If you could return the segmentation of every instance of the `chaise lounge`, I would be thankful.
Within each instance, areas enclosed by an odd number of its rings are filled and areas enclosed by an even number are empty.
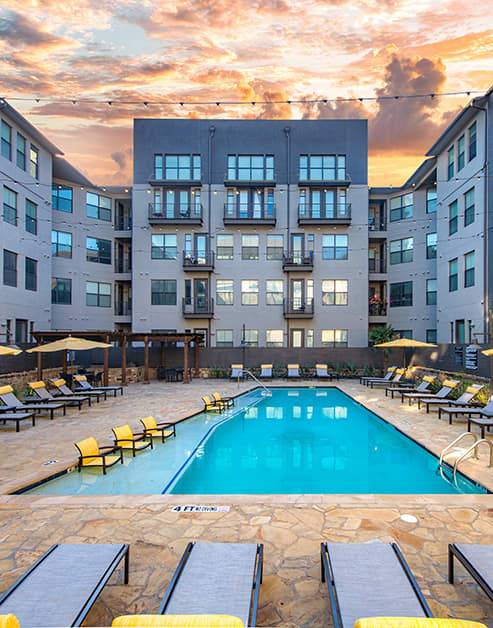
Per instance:
[[[33,403],[22,403],[13,392],[13,388],[10,386],[4,386],[0,388],[0,400],[8,407],[4,409],[8,411],[19,412],[31,411],[40,413],[46,411],[50,413],[50,419],[54,419],[54,411],[61,408],[66,416],[66,405],[61,403],[43,403],[39,400]],[[5,410],[0,406],[0,413]]]
[[[454,582],[454,557],[461,563],[487,595],[492,602],[493,600],[493,545],[465,544],[461,543],[459,544],[449,544],[448,559],[448,580],[452,585]]]
[[[42,381],[38,381],[36,382],[31,382],[27,385],[41,401],[55,403],[62,403],[66,406],[77,406],[80,411],[81,407],[85,399],[78,398],[74,396],[72,397],[59,396],[55,397],[49,393],[44,382]]]
[[[396,366],[392,366],[387,369],[386,375],[383,377],[379,377],[361,376],[358,383],[367,385],[367,382],[372,381],[386,381],[386,382],[390,381],[394,374],[394,373],[398,367]]]
[[[87,377],[84,375],[75,375],[74,379],[78,385],[81,391],[85,391],[108,392],[106,393],[113,392],[115,397],[117,396],[117,392],[120,392],[121,395],[123,395],[123,386],[114,386],[94,387],[87,381]],[[78,391],[77,387],[75,391]]]
[[[287,369],[287,378],[290,379],[300,379],[301,377],[299,368],[299,364],[288,364]]]
[[[463,407],[467,408],[471,407],[476,407],[478,406],[473,406],[472,401],[484,387],[483,385],[477,385],[475,384],[467,387],[465,392],[456,400],[449,399],[445,400],[431,399],[423,399],[418,401],[418,407],[420,407],[421,401],[426,407],[426,412],[429,413],[431,407],[440,407],[444,405],[452,407]]]
[[[393,399],[396,393],[401,395],[401,402],[402,400],[402,395],[406,393],[427,393],[429,388],[431,384],[435,381],[436,377],[432,376],[424,376],[422,381],[417,387],[409,385],[408,387],[398,387],[388,386],[385,390],[385,394],[387,397],[389,392]]]
[[[442,387],[436,394],[419,393],[415,392],[411,393],[406,393],[402,395],[401,402],[403,403],[406,398],[410,405],[416,401],[417,401],[420,407],[421,400],[444,399],[450,394],[459,383],[457,380],[444,380]]]
[[[271,364],[262,364],[261,367],[261,372],[259,376],[260,379],[272,379],[272,371],[273,365]]]
[[[57,379],[51,379],[49,380],[52,385],[56,387],[59,392],[65,396],[69,397],[74,395],[80,397],[88,397],[90,402],[94,397],[98,403],[102,397],[105,401],[107,398],[107,392],[105,391],[90,390],[82,391],[72,391],[68,386],[66,380],[62,378]]]
[[[366,383],[367,387],[373,388],[378,387],[393,387],[408,386],[408,384],[400,381],[406,372],[406,368],[399,368],[395,370],[393,378],[389,381],[385,381],[371,380]]]

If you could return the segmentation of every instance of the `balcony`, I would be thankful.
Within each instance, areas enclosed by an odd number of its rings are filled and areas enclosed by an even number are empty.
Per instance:
[[[182,309],[184,318],[205,319],[209,319],[213,317],[214,309],[214,301],[212,298],[200,297],[184,297],[182,301]]]
[[[383,274],[387,273],[387,266],[385,257],[381,257],[377,256],[377,257],[369,259],[369,273],[378,274]]]
[[[387,319],[387,303],[383,300],[376,297],[369,300],[369,323],[386,323]]]
[[[336,225],[351,224],[351,203],[340,203],[332,206],[320,207],[322,206],[304,205],[298,205],[298,225],[314,225],[318,224],[325,225],[329,224]]]
[[[132,230],[132,218],[129,214],[125,216],[121,216],[115,217],[114,230],[119,231],[127,232]]]
[[[224,183],[224,187],[259,188],[267,187],[270,188],[276,187],[277,182],[276,178],[268,179],[260,179],[256,180],[252,179],[232,179],[225,176]]]
[[[149,178],[148,182],[152,186],[156,186],[163,187],[161,186],[176,188],[202,187],[202,182],[200,178],[174,179],[168,179],[158,178],[154,175]]]
[[[163,224],[186,225],[202,225],[202,205],[197,204],[174,206],[169,207],[158,203],[149,203],[149,223],[153,225]]]
[[[346,172],[344,179],[323,179],[319,180],[302,178],[303,177],[298,176],[298,187],[333,188],[347,188],[351,185],[351,180]]]
[[[387,230],[387,224],[384,216],[380,216],[382,217],[376,216],[369,216],[368,221],[368,228],[370,233],[370,237],[384,237],[384,234]]]
[[[215,259],[214,252],[210,251],[200,251],[194,250],[190,252],[183,251],[183,267],[184,271],[205,271],[209,272],[214,270],[214,263]]]
[[[289,253],[283,254],[283,270],[288,272],[291,271],[302,271],[309,272],[313,270],[313,254],[314,253],[310,252],[306,254],[296,253]]]
[[[258,207],[242,205],[237,205],[233,206],[226,204],[224,206],[224,218],[223,220],[225,225],[276,225],[276,208],[275,204],[270,204],[265,207]]]
[[[131,301],[123,301],[121,302],[115,302],[114,308],[114,312],[115,316],[131,316],[132,312],[132,306]]]
[[[114,266],[114,272],[118,274],[131,274],[132,270],[131,260],[127,258],[120,259],[116,258]]]
[[[308,319],[313,317],[314,313],[314,303],[313,298],[309,298],[305,299],[301,298],[283,299],[283,309],[284,317],[288,319]]]

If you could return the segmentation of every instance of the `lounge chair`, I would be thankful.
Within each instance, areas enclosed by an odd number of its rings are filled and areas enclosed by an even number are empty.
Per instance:
[[[73,391],[68,387],[66,380],[62,378],[57,379],[49,379],[50,383],[54,386],[65,396],[69,397],[73,395],[80,397],[88,397],[90,401],[94,397],[98,403],[102,397],[105,401],[107,398],[107,391],[88,390],[82,391],[77,390]]]
[[[49,381],[64,398],[68,399],[73,398],[79,399],[83,401],[87,401],[89,406],[91,406],[91,397],[84,393],[73,392],[66,384],[65,379],[50,379]],[[58,394],[53,397],[57,398]],[[99,403],[99,398],[97,400]]]
[[[81,407],[84,401],[84,399],[77,398],[76,396],[71,397],[59,396],[55,397],[49,393],[44,382],[43,381],[29,382],[28,385],[29,387],[41,401],[47,402],[58,403],[62,403],[67,406],[77,406],[80,411]]]
[[[117,428],[112,428],[115,438],[114,437],[115,446],[121,447],[124,450],[131,450],[134,457],[138,451],[141,451],[150,446],[153,450],[153,438],[152,434],[138,433],[134,434],[128,424]],[[149,438],[149,442],[141,442]]]
[[[202,400],[204,403],[204,407],[203,411],[206,412],[221,412],[224,410],[224,406],[218,404],[208,396],[204,396],[203,395]]]
[[[489,400],[487,405],[482,407],[467,405],[460,407],[455,406],[449,407],[439,407],[438,412],[438,416],[440,419],[443,414],[449,417],[449,424],[452,424],[452,418],[461,415],[471,417],[476,416],[488,418],[493,418],[493,395]]]
[[[0,423],[6,424],[7,421],[16,422],[16,432],[20,432],[20,423],[24,420],[28,419],[32,421],[32,426],[35,426],[35,416],[34,412],[23,413],[9,412],[0,412]]]
[[[458,559],[476,582],[484,591],[491,601],[493,601],[493,545],[465,544],[462,543],[458,544],[449,544],[448,561],[448,580],[452,585],[454,581],[454,557]]]
[[[320,380],[323,379],[332,379],[332,373],[328,373],[328,365],[324,364],[316,364],[316,378]]]
[[[406,393],[402,395],[401,402],[404,402],[404,399],[407,399],[410,405],[416,401],[420,404],[420,400],[429,399],[445,399],[459,383],[457,380],[445,380],[442,385],[442,387],[436,394],[420,393],[415,392],[411,393]]]
[[[6,411],[6,410],[16,412],[31,412],[31,411],[40,413],[44,411],[50,413],[50,419],[54,419],[54,411],[61,408],[66,416],[66,405],[61,403],[41,403],[41,400],[34,403],[22,403],[13,392],[13,388],[10,386],[0,387],[0,400],[8,407],[4,409],[0,406],[0,413]]]
[[[290,379],[298,379],[301,377],[299,369],[299,364],[288,364],[287,369],[287,378]]]
[[[74,444],[79,452],[78,471],[80,472],[83,467],[102,467],[104,475],[106,473],[106,469],[119,462],[123,465],[123,451],[121,447],[117,446],[99,446],[97,442],[92,436]],[[113,454],[118,453],[118,455]]]
[[[163,444],[166,439],[172,436],[176,436],[175,425],[174,423],[157,423],[153,416],[149,416],[139,420],[143,426],[145,435],[149,435],[153,437],[161,437]]]
[[[400,381],[406,372],[406,368],[399,368],[395,370],[393,378],[389,381],[375,380],[370,380],[366,382],[366,385],[372,388],[379,387],[386,387],[388,386],[393,387],[408,386],[408,384]]]
[[[25,572],[0,598],[0,613],[10,613],[16,616],[22,628],[72,626],[81,626],[97,598],[124,557],[124,582],[128,584],[129,564],[129,544],[55,544]]]
[[[434,399],[423,399],[422,402],[426,407],[426,412],[429,413],[430,407],[450,406],[457,407],[469,407],[474,404],[471,403],[474,398],[484,387],[484,385],[479,385],[475,384],[467,387],[465,392],[456,400],[447,399],[446,401]],[[418,407],[420,407],[419,402],[418,403]]]
[[[230,378],[233,379],[238,379],[243,378],[243,364],[232,364],[231,367],[231,373]]]
[[[329,596],[333,619],[334,628],[352,628],[358,619],[366,617],[433,617],[431,612],[405,560],[396,544],[377,542],[367,543],[321,543],[321,582],[327,581]]]
[[[428,390],[431,384],[435,381],[436,377],[432,376],[424,376],[421,382],[417,387],[414,385],[405,385],[397,387],[390,386],[386,387],[385,392],[386,397],[390,392],[391,398],[394,398],[395,394],[401,394],[401,402],[403,393],[410,393],[414,392],[419,393],[426,393]]]
[[[272,379],[272,373],[273,365],[271,364],[262,364],[261,367],[261,372],[259,376],[260,379]]]
[[[83,391],[90,391],[88,390],[97,391],[101,391],[109,393],[113,392],[116,398],[118,390],[122,396],[123,394],[123,386],[114,386],[94,387],[87,381],[87,377],[84,375],[75,375],[74,379],[78,387]]]
[[[386,375],[383,377],[377,377],[363,376],[359,378],[359,382],[366,385],[367,380],[368,381],[390,381],[393,376],[395,371],[398,367],[396,366],[392,366],[387,369]]]
[[[219,405],[223,405],[225,408],[229,408],[234,406],[234,398],[232,397],[221,397],[220,393],[215,392],[212,396],[215,403]]]

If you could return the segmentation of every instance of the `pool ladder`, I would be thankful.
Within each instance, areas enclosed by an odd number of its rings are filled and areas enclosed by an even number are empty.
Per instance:
[[[457,457],[454,463],[453,470],[454,480],[455,480],[459,464],[468,456],[473,452],[476,459],[478,458],[478,454],[477,450],[478,446],[484,443],[487,444],[490,450],[490,454],[489,467],[493,466],[493,443],[486,439],[482,439],[472,432],[464,432],[443,449],[440,456],[439,467],[442,468],[445,454],[451,450],[456,444],[467,437],[472,436],[474,443],[471,445]]]
[[[246,369],[242,369],[241,374],[247,374],[262,387],[267,395],[272,396],[272,392],[260,381],[257,378],[252,372]],[[238,386],[239,388],[240,380],[240,375],[239,375],[237,380]]]

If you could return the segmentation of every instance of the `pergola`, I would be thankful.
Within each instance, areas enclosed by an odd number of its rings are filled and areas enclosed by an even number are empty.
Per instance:
[[[159,332],[143,333],[129,333],[122,331],[101,331],[78,332],[66,331],[36,331],[32,333],[37,342],[38,346],[44,343],[61,339],[69,335],[107,343],[118,342],[121,346],[121,384],[126,386],[126,351],[128,342],[144,342],[144,383],[149,384],[149,342],[161,342],[161,366],[165,366],[165,342],[184,342],[184,360],[183,364],[184,370],[184,383],[189,383],[189,346],[193,341],[195,349],[195,374],[198,375],[199,369],[199,348],[202,344],[204,339],[203,334],[190,332],[176,333]],[[103,385],[108,386],[109,348],[105,348],[103,362]],[[37,352],[37,374],[38,380],[42,380],[43,375],[42,352]],[[67,371],[67,361],[66,352],[63,351],[63,370]]]

